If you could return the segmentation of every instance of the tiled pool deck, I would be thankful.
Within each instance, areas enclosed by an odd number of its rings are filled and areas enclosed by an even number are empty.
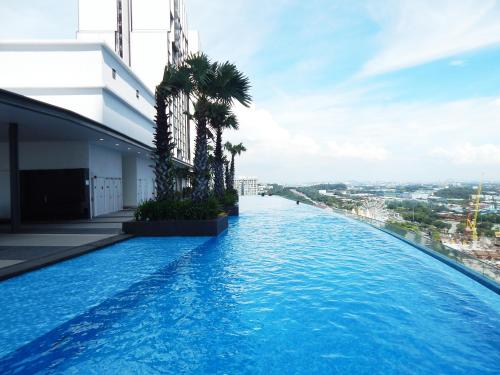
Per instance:
[[[0,280],[9,278],[16,275],[83,254],[131,237],[121,234],[121,226],[124,221],[128,221],[132,219],[133,212],[127,210],[89,220],[80,220],[55,223],[34,223],[22,225],[21,233],[8,233],[9,226],[5,225],[0,227]]]

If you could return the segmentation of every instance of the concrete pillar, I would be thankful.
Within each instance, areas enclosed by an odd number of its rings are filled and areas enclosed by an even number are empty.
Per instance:
[[[127,208],[136,207],[138,203],[137,198],[138,189],[137,188],[138,181],[137,158],[134,156],[124,156],[122,159],[122,178],[123,200],[123,206]]]
[[[9,162],[10,184],[11,219],[11,231],[14,233],[20,231],[21,220],[20,187],[19,164],[19,147],[18,124],[14,123],[9,123]]]

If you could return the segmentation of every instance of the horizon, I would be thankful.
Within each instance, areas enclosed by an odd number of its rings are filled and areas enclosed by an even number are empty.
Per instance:
[[[346,180],[328,180],[293,182],[262,181],[257,178],[257,183],[268,184],[277,184],[283,186],[312,186],[324,184],[336,184],[359,185],[378,185],[389,184],[402,186],[415,185],[436,185],[440,186],[449,185],[477,185],[482,182],[483,186],[488,184],[495,185],[499,185],[500,181],[484,180],[485,181],[477,180],[453,180],[431,181],[388,181],[380,180],[376,181]]]
[[[230,60],[251,78],[254,103],[250,108],[235,106],[240,122],[240,132],[227,134],[229,140],[244,143],[249,150],[237,160],[240,175],[256,175],[260,181],[290,182],[323,180],[340,181],[479,181],[483,174],[485,180],[500,181],[500,67],[495,63],[500,57],[500,3],[494,0],[478,3],[470,0],[456,1],[389,1],[377,6],[374,1],[341,2],[324,0],[304,3],[294,0],[280,0],[270,4],[261,0],[249,3],[243,0],[206,2],[198,0],[188,0],[189,25],[200,32],[202,50],[215,60]],[[76,0],[6,0],[0,6],[0,39],[27,38],[73,38],[77,27]]]

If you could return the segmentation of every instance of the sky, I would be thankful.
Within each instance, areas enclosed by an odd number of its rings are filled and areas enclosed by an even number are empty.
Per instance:
[[[244,0],[187,0],[189,27],[199,30],[202,50],[215,60],[233,62],[251,79],[253,103],[249,108],[235,106],[240,122],[240,131],[226,134],[228,140],[245,143],[248,151],[237,159],[237,175],[257,176],[261,181],[285,183],[356,181],[441,182],[464,180],[477,182],[483,174],[485,180],[500,181],[500,0]],[[0,5],[0,38],[73,38],[77,23],[76,0],[1,0]]]

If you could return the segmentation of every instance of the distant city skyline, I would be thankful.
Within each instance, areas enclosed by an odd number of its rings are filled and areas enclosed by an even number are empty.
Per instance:
[[[240,119],[240,132],[228,135],[230,140],[244,143],[249,150],[237,159],[238,174],[257,176],[260,182],[302,183],[306,181],[405,181],[409,182],[478,181],[483,173],[485,180],[500,182],[500,2],[493,0],[430,1],[341,1],[255,0],[212,1],[188,0],[189,26],[200,31],[202,49],[215,59],[233,61],[251,77],[255,102],[251,109],[237,108]],[[74,38],[77,25],[76,0],[4,0],[0,5],[0,38]]]

